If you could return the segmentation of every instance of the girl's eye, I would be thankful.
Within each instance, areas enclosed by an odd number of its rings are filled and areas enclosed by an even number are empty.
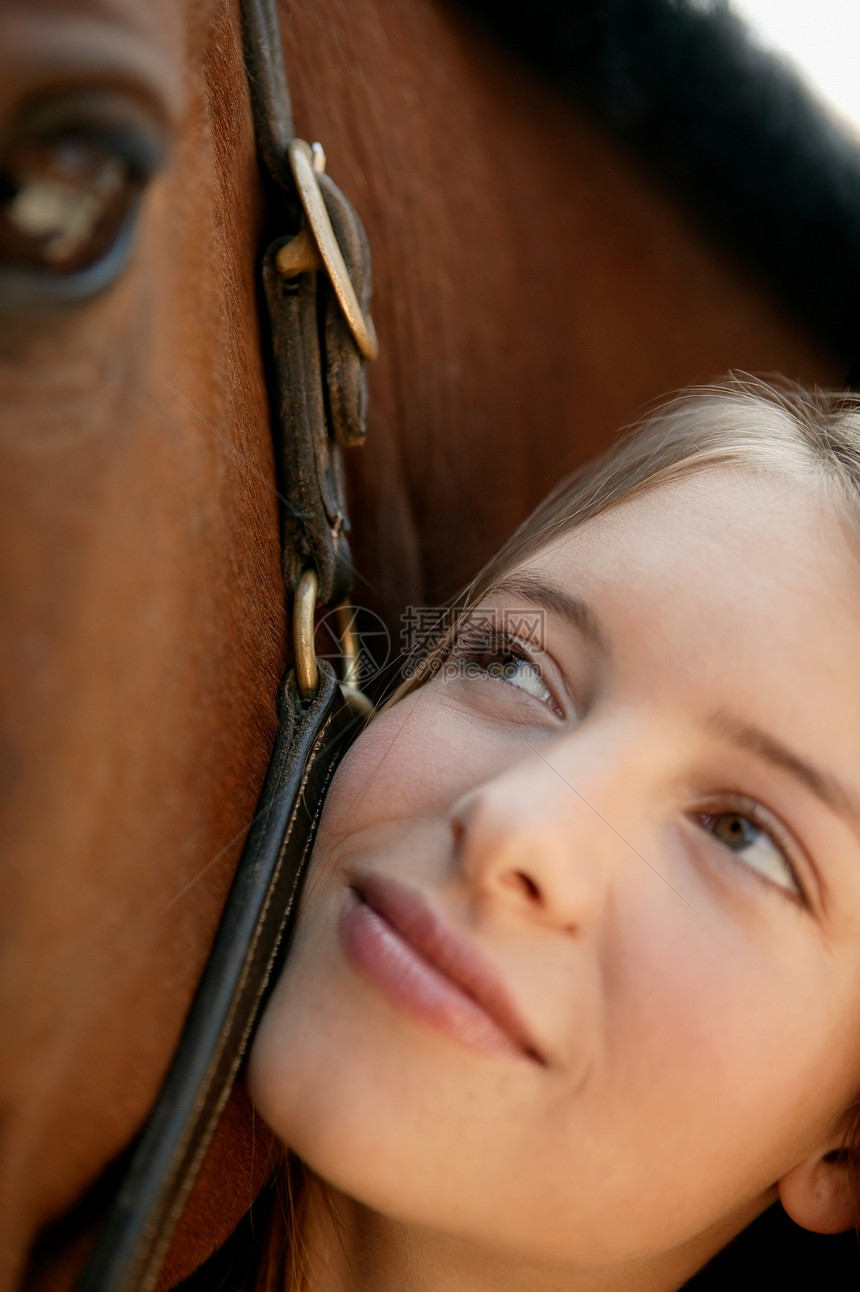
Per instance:
[[[496,679],[524,692],[559,713],[559,709],[538,665],[530,656],[524,643],[504,632],[478,625],[464,625],[457,637],[452,650],[453,661],[457,674],[467,678]]]
[[[519,688],[543,702],[549,704],[552,700],[552,696],[539,671],[531,661],[508,650],[497,650],[489,653],[486,661],[482,666],[488,676],[498,678]]]
[[[793,895],[802,896],[802,891],[787,856],[768,831],[749,816],[737,811],[699,814],[699,821],[717,840],[730,850],[747,866],[768,882]]]

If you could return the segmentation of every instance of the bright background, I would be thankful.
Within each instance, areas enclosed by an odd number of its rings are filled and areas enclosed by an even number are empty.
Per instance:
[[[746,22],[761,43],[787,56],[815,91],[860,137],[860,0],[730,0],[730,8]]]

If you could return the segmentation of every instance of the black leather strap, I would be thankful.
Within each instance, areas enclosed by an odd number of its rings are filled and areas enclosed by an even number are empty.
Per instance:
[[[321,604],[341,602],[348,596],[354,574],[348,540],[349,527],[341,448],[364,442],[367,397],[365,366],[325,274],[311,271],[286,280],[275,267],[276,250],[298,232],[301,219],[286,149],[294,133],[275,0],[243,0],[244,46],[260,158],[286,235],[274,241],[263,256],[263,268],[273,379],[272,406],[273,428],[285,506],[282,513],[284,570],[287,586],[293,589],[303,568],[314,565],[319,581],[318,599]],[[369,249],[365,232],[356,211],[328,176],[321,174],[318,181],[331,222],[361,307],[368,313],[372,287]]]
[[[138,1143],[77,1292],[149,1292],[155,1284],[174,1229],[232,1087],[277,962],[288,941],[291,918],[328,784],[340,757],[360,722],[345,702],[331,668],[321,660],[319,689],[311,701],[302,700],[291,672],[280,697],[280,727],[262,795],[212,951],[164,1086]],[[283,562],[288,593],[309,565],[317,570],[319,604],[334,603],[348,596],[352,582],[341,446],[363,441],[366,402],[364,364],[325,275],[312,269],[284,279],[273,262],[279,247],[299,232],[301,216],[286,151],[294,131],[274,0],[243,0],[245,50],[260,158],[269,180],[275,218],[289,236],[276,239],[262,257],[273,389],[269,404],[282,499]],[[368,310],[371,290],[368,244],[356,213],[330,180],[318,177],[325,206],[362,309]]]
[[[79,1292],[142,1292],[154,1286],[174,1228],[224,1107],[274,972],[288,944],[299,889],[328,784],[357,727],[329,665],[320,660],[320,687],[312,701],[301,701],[291,672],[281,693],[279,733],[256,814],[207,965],[164,1086],[137,1147],[90,1262],[79,1285]]]
[[[293,188],[291,172],[287,157],[287,146],[295,136],[291,100],[283,57],[279,19],[273,0],[242,0],[243,44],[246,68],[251,94],[251,100],[258,153],[267,173],[288,198],[292,198]]]
[[[333,293],[322,274],[310,272],[285,280],[274,263],[283,238],[272,243],[264,256],[263,279],[268,310],[273,364],[272,412],[277,424],[276,443],[279,447],[281,487],[290,504],[282,512],[284,573],[288,587],[294,587],[303,569],[310,565],[318,571],[320,603],[336,603],[347,598],[353,579],[341,446],[361,444],[364,440],[367,397],[366,369]],[[369,253],[363,227],[343,193],[324,174],[319,180],[329,214],[362,308],[368,308],[371,290]]]

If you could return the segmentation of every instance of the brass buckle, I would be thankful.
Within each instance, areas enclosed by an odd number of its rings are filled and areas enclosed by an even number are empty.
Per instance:
[[[319,675],[314,642],[316,600],[318,587],[318,580],[315,570],[308,568],[302,574],[295,589],[293,613],[294,650],[296,675],[300,693],[303,699],[309,699],[315,695],[318,687]]]
[[[318,170],[324,169],[325,162],[323,150],[316,144],[313,149],[302,139],[292,139],[288,146],[288,155],[296,187],[305,217],[306,224],[297,236],[280,248],[275,259],[278,270],[286,277],[294,277],[297,273],[324,267],[357,346],[364,359],[373,360],[378,356],[378,342],[371,318],[362,311],[332,226],[319,185]]]
[[[316,693],[319,682],[319,673],[315,650],[315,616],[318,579],[315,571],[309,567],[302,574],[295,589],[293,615],[294,648],[296,677],[302,699],[311,699]],[[341,653],[344,665],[340,689],[345,701],[353,713],[366,721],[373,712],[373,703],[360,689],[359,652],[353,617],[348,606],[342,605],[337,608]]]

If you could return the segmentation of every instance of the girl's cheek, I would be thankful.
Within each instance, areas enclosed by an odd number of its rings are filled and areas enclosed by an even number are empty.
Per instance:
[[[347,752],[338,769],[328,797],[324,818],[325,826],[354,829],[364,825],[408,816],[421,809],[438,784],[440,767],[450,766],[451,740],[445,722],[436,705],[427,702],[422,692],[407,697],[372,721]]]
[[[415,770],[416,762],[420,764],[422,751],[416,740],[416,723],[408,721],[409,714],[401,715],[399,705],[373,721],[348,750],[338,768],[326,799],[319,838],[353,832],[368,825],[399,817],[407,811],[416,792],[420,791],[421,781]],[[426,760],[426,736],[422,733],[421,743]]]
[[[522,746],[506,732],[501,735],[489,724],[478,722],[442,683],[431,683],[405,698],[373,720],[343,757],[328,795],[320,835],[353,833],[368,827],[430,815],[445,816],[460,796],[522,754]]]

